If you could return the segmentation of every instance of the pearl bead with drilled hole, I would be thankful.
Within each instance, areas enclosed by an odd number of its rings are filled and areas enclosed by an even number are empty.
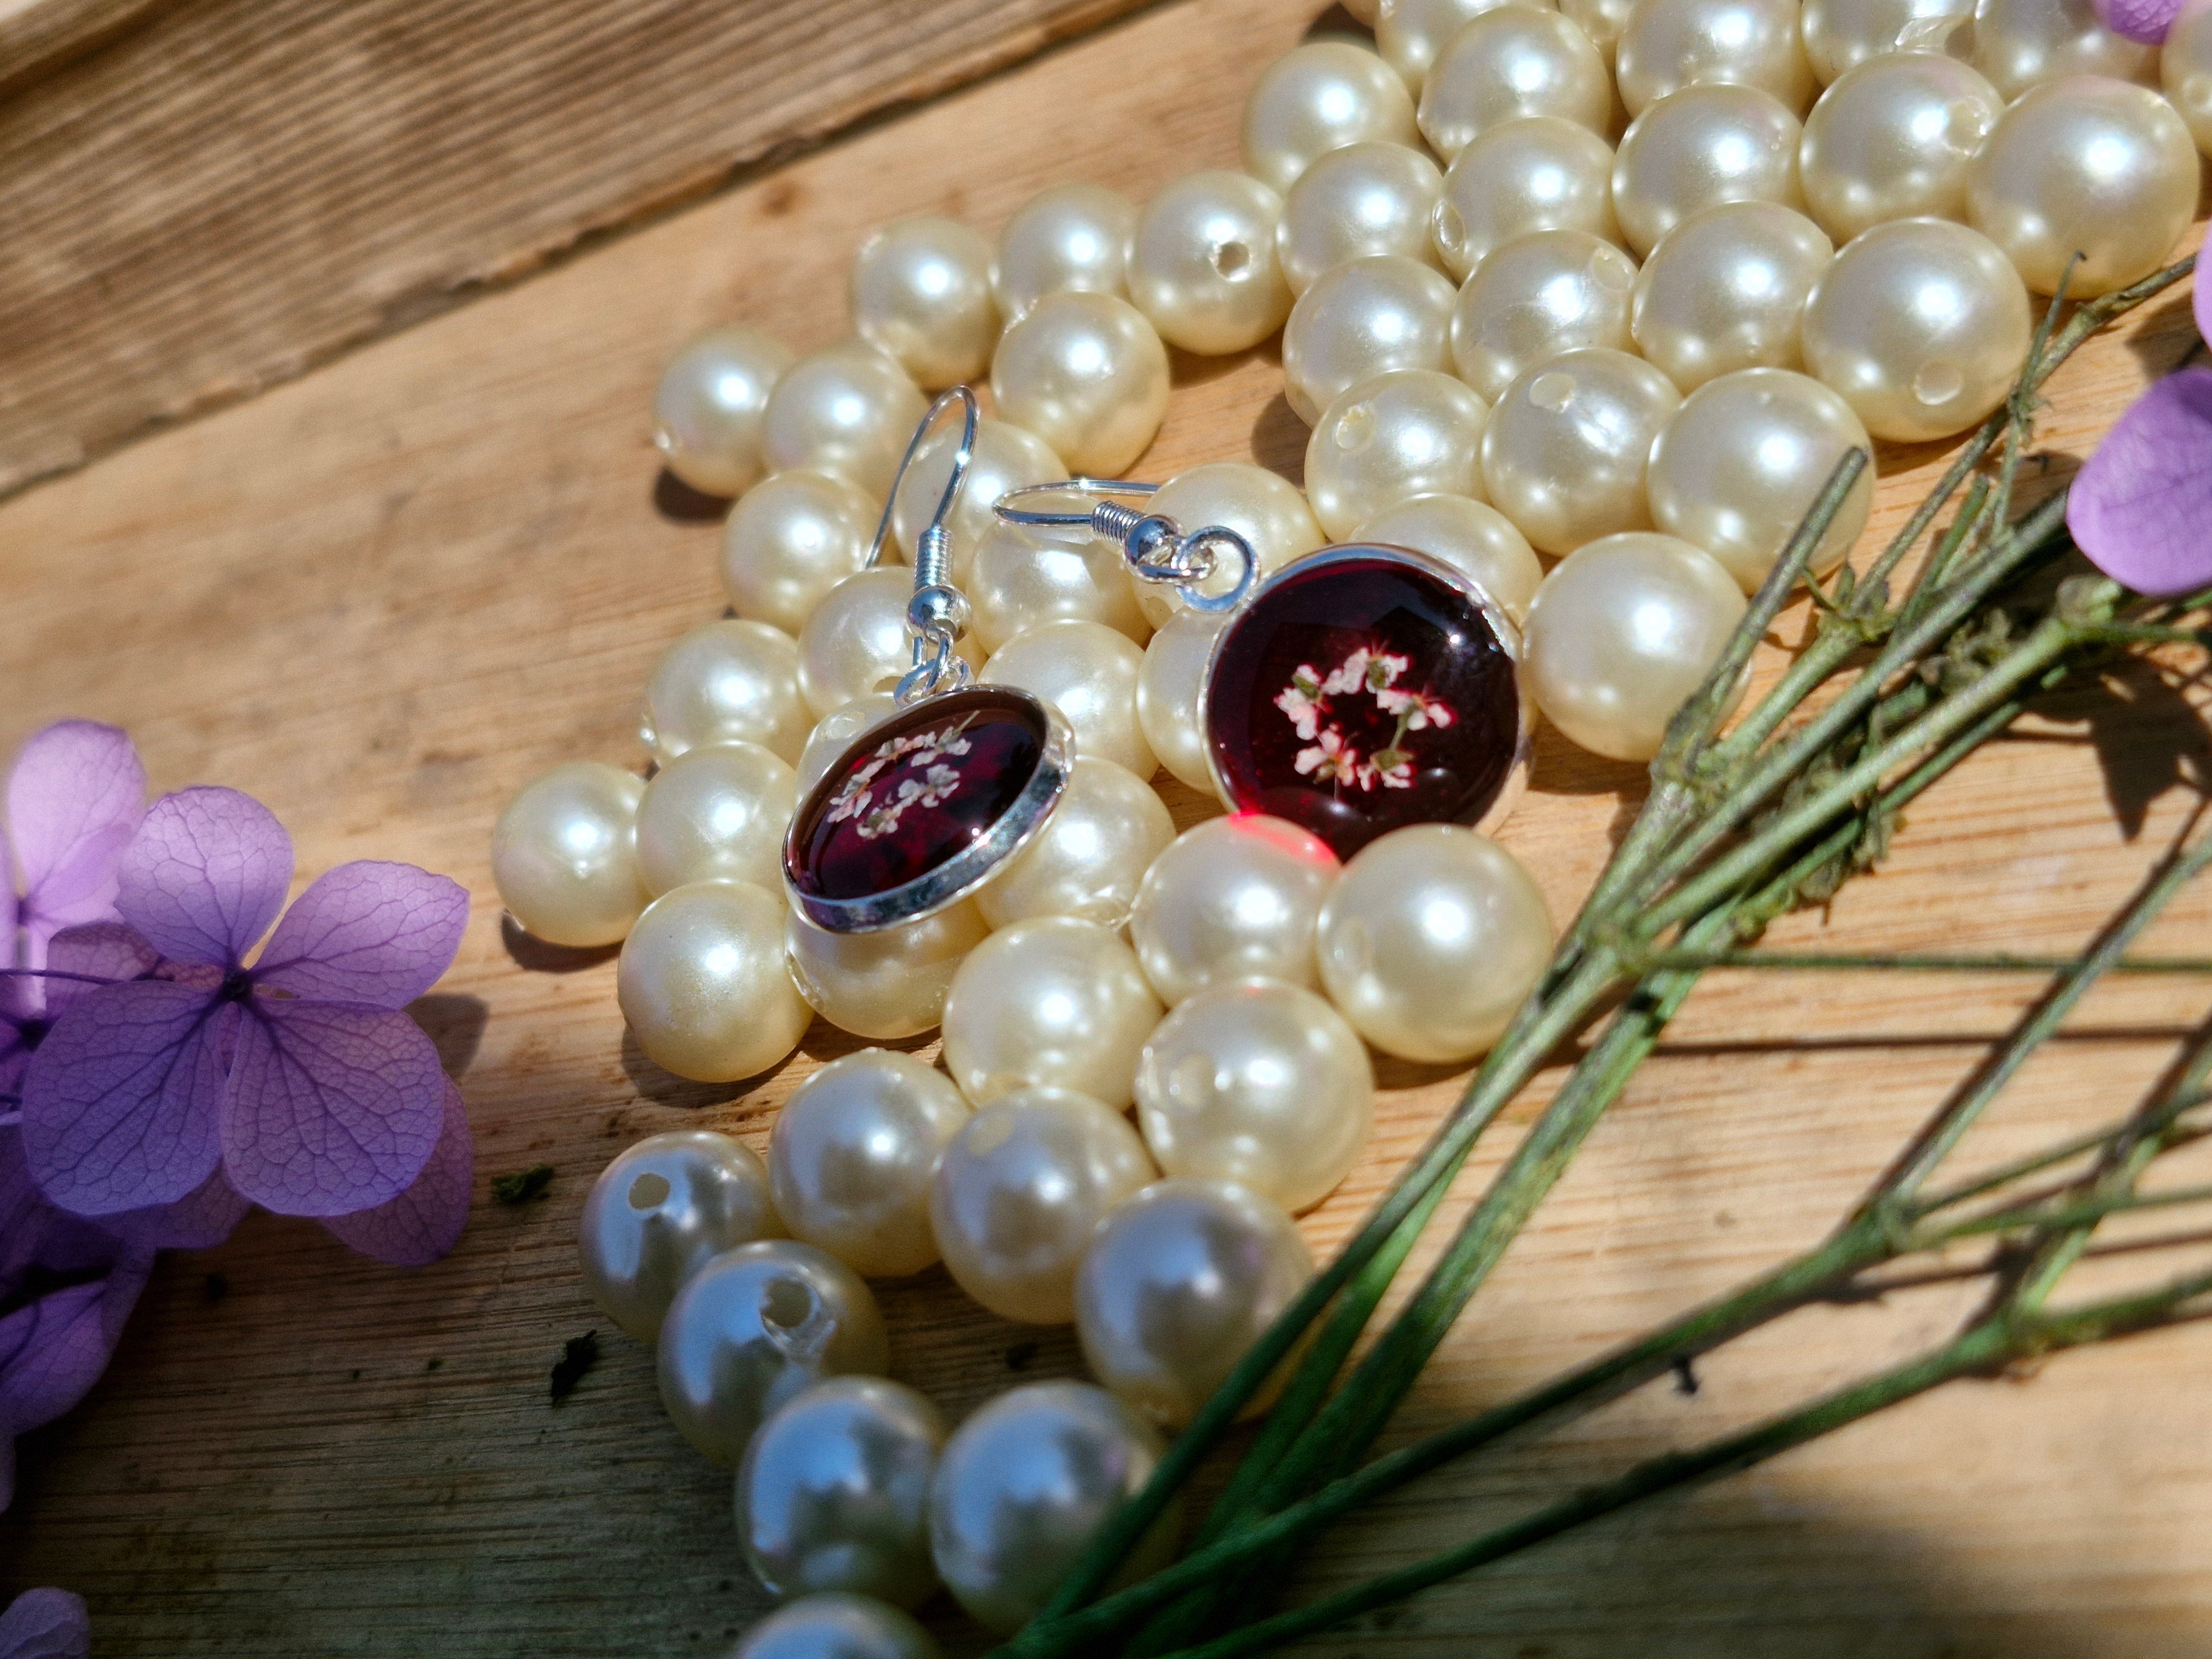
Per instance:
[[[624,943],[617,970],[617,997],[625,1021],[647,1059],[678,1076],[697,1081],[726,1082],[757,1076],[781,1062],[797,1047],[812,1013],[792,982],[784,949],[785,902],[780,895],[752,883],[720,880],[690,883],[660,896],[640,915]]]
[[[1481,461],[1489,498],[1540,551],[1560,556],[1597,537],[1649,526],[1644,481],[1651,442],[1680,402],[1680,395],[1659,369],[1623,351],[1594,348],[1565,353],[1525,373],[1510,386],[1492,410],[1482,438]]]
[[[1352,258],[1394,253],[1431,264],[1439,263],[1431,236],[1431,221],[1443,186],[1443,173],[1426,153],[1407,145],[1369,141],[1332,151],[1316,161],[1287,191],[1275,241],[1281,272],[1292,295],[1301,293],[1326,271]]]
[[[793,360],[783,345],[751,329],[732,326],[712,330],[687,343],[668,364],[657,384],[653,403],[654,441],[670,471],[686,484],[711,495],[734,496],[750,488],[763,471],[762,451],[766,408],[775,384]]]
[[[1974,0],[1803,0],[1799,27],[1810,68],[1822,85],[1832,85],[1856,66],[1876,58],[1908,51],[1942,55],[1959,62],[1972,52]]]
[[[636,817],[636,856],[639,872],[655,896],[689,882],[722,878],[747,880],[772,890],[780,883],[782,841],[796,804],[796,775],[790,765],[756,744],[732,741],[696,746],[660,769],[647,786]]]
[[[922,394],[896,361],[873,345],[857,339],[814,353],[796,362],[778,382],[767,406],[763,443],[763,456],[773,471],[818,470],[838,475],[878,500],[888,495],[898,462],[926,407]]]
[[[939,1644],[910,1614],[896,1607],[872,1598],[840,1592],[826,1592],[804,1596],[771,1612],[751,1626],[728,1659],[944,1659]]]
[[[854,486],[830,474],[805,471],[773,474],[749,489],[730,514],[723,530],[721,566],[725,591],[738,617],[763,622],[794,636],[830,586],[865,566],[881,507]]]
[[[1630,247],[1642,258],[1668,230],[1703,209],[1729,201],[1763,200],[1802,209],[1796,158],[1802,131],[1796,115],[1771,94],[1752,87],[1702,84],[1661,98],[1632,122],[1619,146],[1613,178],[1613,208]]]
[[[1075,1089],[1121,1109],[1133,1100],[1135,1066],[1144,1042],[1164,1012],[1130,947],[1103,925],[1069,917],[1048,917],[1023,921],[996,932],[971,951],[955,975],[943,1014],[945,1065],[970,1101],[980,1106],[1019,1086],[1039,1085]]]
[[[1981,0],[1975,11],[1971,61],[2009,104],[2033,86],[2069,76],[2091,74],[2155,85],[2159,74],[2159,48],[2130,40],[2103,25],[2091,0]]]
[[[1611,204],[1611,176],[1615,155],[1603,137],[1583,125],[1554,117],[1537,116],[1508,121],[1488,130],[1463,149],[1447,173],[1431,222],[1433,240],[1449,273],[1462,283],[1493,251],[1528,233],[1549,230],[1580,231],[1614,243],[1620,236]]]
[[[623,1150],[603,1169],[585,1200],[578,1237],[585,1291],[595,1304],[630,1336],[649,1346],[656,1343],[665,1314],[679,1289],[706,1263],[727,1249],[786,1232],[772,1204],[768,1171],[757,1154],[732,1137],[709,1130],[678,1130],[650,1136]]]
[[[865,933],[841,933],[817,927],[793,911],[786,920],[786,941],[793,979],[801,995],[816,1012],[841,1030],[879,1041],[914,1036],[938,1026],[952,977],[967,954],[990,930],[972,903],[964,902],[915,921]]]
[[[1448,370],[1449,321],[1455,294],[1449,280],[1428,264],[1401,256],[1379,255],[1352,260],[1324,274],[1300,295],[1285,327],[1282,347],[1285,396],[1294,411],[1310,424],[1345,390],[1376,374],[1398,368]]]
[[[948,573],[954,586],[964,588],[976,549],[997,520],[993,506],[1001,495],[1020,488],[1066,478],[1068,467],[1045,441],[1008,421],[986,416],[980,419],[963,481],[946,519]],[[947,485],[963,431],[962,422],[949,420],[929,434],[917,451],[892,499],[892,532],[898,546],[911,562],[917,554],[921,536],[935,516]]]
[[[890,692],[873,692],[861,696],[820,719],[813,727],[797,767],[797,795],[803,800],[837,758],[843,755],[861,733],[896,710],[896,701]]]
[[[1139,720],[1159,763],[1179,781],[1210,800],[1217,796],[1207,757],[1209,745],[1201,708],[1206,667],[1227,617],[1186,608],[1170,617],[1148,643],[1138,682]]]
[[[601,762],[574,762],[556,767],[526,782],[501,811],[492,836],[491,866],[501,902],[524,930],[551,945],[583,948],[613,945],[622,940],[651,898],[635,864],[635,822],[645,784],[634,775]]]
[[[1631,116],[1640,114],[1659,99],[1692,85],[1724,84],[1751,86],[1769,93],[1793,112],[1802,112],[1812,100],[1815,82],[1800,38],[1800,9],[1796,0],[1642,0],[1631,13],[1616,46],[1615,71],[1622,100]]]
[[[1948,57],[1919,51],[1891,54],[1861,62],[1835,82],[1807,118],[1800,151],[1801,185],[1811,214],[1832,236],[1846,240],[1878,224],[1915,216],[1964,219],[1968,164],[2002,113],[2002,99],[1977,70]]]
[[[1242,118],[1241,145],[1244,170],[1279,193],[1287,191],[1311,162],[1327,151],[1368,140],[1411,144],[1418,141],[1413,101],[1403,81],[1375,52],[1343,40],[1324,40],[1297,46],[1265,69],[1246,100]]]
[[[1075,761],[1060,801],[1042,828],[976,895],[975,906],[991,927],[1004,927],[1036,916],[1070,915],[1116,929],[1127,923],[1146,869],[1175,837],[1172,817],[1155,790],[1129,770],[1098,757],[1082,756]]]
[[[1164,347],[1150,322],[1128,301],[1104,293],[1063,292],[1043,296],[1006,329],[992,362],[991,391],[1000,416],[1039,437],[1076,473],[1115,477],[1137,459],[1157,431],[1167,407],[1170,371]]]
[[[1516,3],[1492,7],[1469,22],[1447,41],[1425,78],[1417,115],[1421,131],[1437,154],[1450,161],[1481,134],[1507,121],[1529,116],[1551,116],[1575,122],[1601,134],[1607,130],[1613,104],[1603,57],[1578,24],[1547,6]]]
[[[1796,368],[1802,362],[1802,318],[1807,296],[1833,255],[1833,246],[1819,227],[1803,215],[1771,202],[1735,202],[1707,209],[1681,222],[1660,240],[1638,274],[1630,308],[1630,326],[1637,349],[1686,392],[1735,370],[1755,368]]]
[[[658,660],[647,684],[644,738],[663,764],[672,761],[694,746],[730,740],[754,742],[787,762],[796,762],[811,724],[801,699],[799,649],[791,636],[760,621],[725,619],[691,630],[668,648]]]
[[[1453,310],[1450,340],[1457,374],[1485,398],[1497,399],[1520,374],[1566,351],[1586,347],[1630,349],[1630,302],[1638,282],[1638,266],[1620,247],[1586,231],[1560,229],[1532,232],[1516,238],[1492,252],[1462,287]]]
[[[1249,349],[1274,332],[1287,315],[1292,297],[1275,250],[1285,204],[1279,191],[1243,173],[1212,168],[1184,175],[1157,191],[1140,212],[1129,246],[1127,280],[1130,298],[1168,343],[1200,355],[1223,355]]]
[[[857,251],[850,273],[848,295],[854,332],[893,357],[920,386],[933,391],[975,378],[986,371],[1000,331],[1000,319],[992,289],[992,245],[980,233],[941,216],[918,216],[892,222],[870,233]]]
[[[1313,511],[1330,536],[1343,539],[1361,520],[1412,495],[1443,491],[1475,497],[1482,493],[1478,444],[1489,412],[1486,401],[1462,380],[1434,371],[1403,369],[1355,385],[1327,408],[1313,429],[1306,452],[1305,480]]]
[[[1216,462],[1195,466],[1173,477],[1144,504],[1146,511],[1171,519],[1186,532],[1216,526],[1237,532],[1253,550],[1258,562],[1255,581],[1323,544],[1327,538],[1304,492],[1281,476],[1248,462]],[[1132,574],[1129,579],[1143,613],[1157,627],[1185,608],[1181,585],[1146,580]],[[1211,574],[1196,583],[1199,592],[1216,598],[1229,592],[1237,575],[1233,558],[1224,558]]]
[[[1285,820],[1261,814],[1243,813],[1207,820],[1186,831],[1155,860],[1144,878],[1129,923],[1130,939],[1150,984],[1170,1008],[1210,985],[1257,975],[1309,988],[1317,982],[1314,949],[1314,924],[1340,866],[1330,848],[1310,833]]]
[[[1003,319],[1010,324],[1048,294],[1080,290],[1126,297],[1127,246],[1136,220],[1136,206],[1118,192],[1096,185],[1070,184],[1047,187],[1031,197],[1012,216],[1000,235],[994,278],[994,295]]]
[[[1136,713],[1136,689],[1144,651],[1126,635],[1097,622],[1066,620],[1047,623],[1018,635],[991,653],[980,675],[984,683],[1017,686],[1050,703],[1066,718],[1074,734],[1076,753],[1107,760],[1146,780],[1158,769]]]
[[[1543,576],[1540,562],[1524,535],[1493,506],[1466,496],[1446,494],[1424,494],[1403,500],[1357,525],[1349,540],[1403,547],[1427,555],[1458,570],[1481,588],[1518,625]]]
[[[1048,623],[1070,620],[1103,624],[1142,645],[1152,632],[1128,573],[1127,561],[1121,546],[1087,530],[1024,526],[995,521],[982,532],[960,585],[971,606],[970,635],[985,652],[994,651],[1021,633]]]

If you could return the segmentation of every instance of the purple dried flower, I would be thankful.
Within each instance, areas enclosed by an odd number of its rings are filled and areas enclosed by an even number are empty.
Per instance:
[[[2175,596],[2212,586],[2212,369],[2191,368],[2157,382],[2116,422],[2075,478],[2069,495],[2067,522],[2077,547],[2105,574],[2135,591],[2151,596]],[[2203,310],[2205,289],[2200,286],[2197,303]]]
[[[117,864],[144,813],[144,770],[126,734],[114,727],[77,720],[52,724],[32,737],[19,752],[6,784],[6,822],[0,825],[0,903],[12,898],[15,917],[4,934],[21,936],[21,952],[0,941],[0,967],[9,966],[20,955],[24,967],[41,968],[47,940],[63,927],[113,917]]]
[[[90,1624],[82,1598],[57,1589],[45,1588],[24,1591],[0,1616],[0,1659],[90,1659]]]
[[[2093,8],[2101,21],[2115,33],[2139,43],[2155,45],[2162,43],[2184,6],[2185,0],[2093,0]]]

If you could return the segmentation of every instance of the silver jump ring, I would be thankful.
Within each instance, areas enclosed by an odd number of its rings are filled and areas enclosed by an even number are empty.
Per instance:
[[[1209,526],[1185,533],[1175,520],[1162,514],[1142,513],[1112,500],[1100,500],[1085,511],[1049,511],[1009,505],[1022,499],[1042,495],[1152,495],[1161,487],[1146,482],[1080,477],[1022,487],[1000,495],[993,510],[1002,521],[1019,526],[1085,528],[1122,546],[1131,568],[1141,580],[1179,586],[1187,605],[1206,612],[1221,612],[1235,608],[1247,595],[1257,574],[1257,556],[1243,536],[1224,526]],[[1217,595],[1203,594],[1197,585],[1215,573],[1224,553],[1239,560],[1238,578],[1228,591]]]

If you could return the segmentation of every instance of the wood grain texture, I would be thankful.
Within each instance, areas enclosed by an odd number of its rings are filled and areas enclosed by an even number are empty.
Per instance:
[[[0,0],[0,96],[3,96],[116,40],[177,0]]]
[[[580,1293],[571,1236],[589,1180],[629,1139],[679,1124],[726,1126],[756,1144],[806,1072],[857,1045],[817,1024],[790,1062],[746,1088],[690,1085],[659,1073],[623,1042],[609,955],[538,952],[502,935],[485,851],[499,805],[538,769],[579,756],[636,764],[640,689],[658,652],[720,608],[714,526],[659,514],[646,400],[667,351],[706,323],[740,317],[811,348],[841,331],[842,264],[865,228],[896,213],[943,209],[990,229],[1037,185],[1086,178],[1143,193],[1182,169],[1231,161],[1241,89],[1306,20],[1281,0],[1198,0],[1152,13],[0,507],[0,749],[66,713],[126,723],[161,788],[222,781],[268,800],[298,839],[302,878],[353,856],[403,857],[456,875],[476,897],[461,959],[419,1012],[462,1081],[479,1139],[479,1209],[451,1259],[414,1274],[350,1258],[309,1224],[256,1217],[222,1250],[166,1258],[110,1374],[77,1413],[25,1442],[21,1496],[0,1524],[0,1594],[59,1581],[91,1600],[102,1656],[714,1656],[760,1608],[735,1547],[727,1477],[689,1455],[658,1412],[647,1354],[611,1332]],[[1958,1387],[1721,1486],[1450,1585],[1317,1651],[1458,1659],[2191,1659],[2212,1649],[2212,1331],[2198,1328],[2067,1359],[2014,1382]],[[1713,975],[1442,1352],[1396,1431],[1432,1427],[1717,1292],[1816,1238],[2033,993],[2017,982]],[[2124,705],[2076,703],[1982,756],[1918,806],[1889,866],[1778,937],[1840,947],[2070,949],[2129,891],[2182,820],[2209,750],[2200,715],[2154,679],[2134,678]],[[1433,1480],[1332,1538],[1304,1569],[1306,1592],[1344,1583],[1661,1448],[1700,1437],[1932,1340],[1945,1309],[1907,1300],[1809,1315],[1704,1368],[1695,1395],[1654,1387],[1563,1436]],[[1997,1158],[2122,1108],[2205,1012],[2203,986],[2138,980],[2105,988],[2006,1101],[1972,1156]],[[935,1272],[884,1289],[896,1373],[958,1416],[1012,1380],[1074,1371],[1072,1340],[986,1316]],[[1642,781],[1546,734],[1528,798],[1504,831],[1563,917],[1589,886]],[[1267,348],[1231,360],[1178,361],[1176,398],[1144,472],[1251,455],[1295,476],[1304,442]],[[2184,297],[2085,354],[2052,390],[2051,477],[2191,337]],[[1318,1249],[1340,1239],[1456,1093],[1458,1074],[1387,1063],[1377,1135],[1353,1178],[1304,1224]],[[565,1339],[597,1327],[608,1354],[566,1406],[547,1405],[546,1376]],[[511,1210],[482,1198],[488,1177],[544,1160],[558,1171],[547,1200]],[[1876,529],[1894,524],[1939,457],[1889,454]],[[1551,1069],[1479,1152],[1464,1182],[1471,1192],[1562,1074]],[[2182,902],[2143,948],[2200,948],[2212,909],[2211,890]],[[933,1616],[957,1653],[982,1644],[940,1601]]]

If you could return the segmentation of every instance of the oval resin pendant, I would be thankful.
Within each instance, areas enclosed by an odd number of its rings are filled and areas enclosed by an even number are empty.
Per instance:
[[[1042,828],[1064,793],[1073,751],[1073,738],[1063,719],[1039,699],[1009,686],[975,686],[924,697],[865,731],[819,780],[798,808],[785,842],[783,874],[794,907],[820,927],[840,933],[875,931],[922,919],[966,897]]]
[[[1413,823],[1447,822],[1492,827],[1509,811],[1525,775],[1531,721],[1518,683],[1518,631],[1482,590],[1449,566],[1407,549],[1358,544],[1334,547],[1297,562],[1270,578],[1221,632],[1209,662],[1203,708],[1211,767],[1221,794],[1236,807],[1289,819],[1320,836],[1344,860],[1382,834]]]

